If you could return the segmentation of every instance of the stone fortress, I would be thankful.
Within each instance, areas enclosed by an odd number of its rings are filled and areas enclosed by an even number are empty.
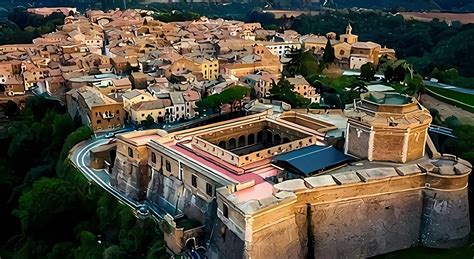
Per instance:
[[[311,254],[318,258],[353,257],[368,257],[418,245],[437,248],[447,248],[461,245],[468,239],[470,228],[467,187],[471,166],[467,161],[450,155],[438,153],[428,135],[431,117],[428,111],[413,98],[397,94],[368,92],[355,102],[353,108],[335,117],[294,111],[279,113],[269,109],[263,112],[231,120],[169,133],[159,130],[150,130],[127,133],[117,136],[116,154],[111,172],[111,184],[135,200],[147,200],[150,205],[160,209],[164,216],[165,241],[170,250],[178,254],[191,246],[208,246],[207,255],[212,258],[303,258]],[[104,148],[91,151],[92,164],[99,168],[104,158]],[[341,151],[329,145],[345,134],[345,143]]]

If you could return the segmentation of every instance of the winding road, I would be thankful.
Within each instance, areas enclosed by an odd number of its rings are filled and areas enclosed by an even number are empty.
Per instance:
[[[122,203],[137,211],[145,205],[147,208],[156,219],[161,219],[162,215],[151,206],[148,206],[146,201],[141,203],[129,198],[114,187],[110,185],[110,178],[108,173],[105,169],[97,170],[89,167],[90,157],[90,151],[94,148],[108,143],[114,139],[109,139],[105,138],[105,133],[100,135],[94,135],[93,138],[83,142],[74,149],[70,157],[71,161],[74,165],[88,180],[93,181],[102,188],[107,191]],[[120,129],[122,130],[113,131],[113,133],[120,133],[130,131],[132,129]]]
[[[107,139],[104,133],[100,135],[94,135],[93,138],[83,142],[74,149],[70,157],[70,159],[74,165],[88,180],[93,181],[116,198],[122,203],[128,206],[139,213],[139,210],[145,206],[146,210],[150,213],[153,218],[160,220],[163,218],[163,210],[160,214],[155,206],[150,206],[146,201],[140,203],[134,200],[129,198],[119,191],[114,187],[110,185],[110,180],[109,175],[105,169],[96,170],[89,167],[90,157],[89,155],[91,150],[96,147],[106,144],[113,140],[113,138]],[[185,252],[192,258],[203,258],[196,250],[189,250]],[[131,131],[131,129],[125,129],[113,131],[114,134]]]

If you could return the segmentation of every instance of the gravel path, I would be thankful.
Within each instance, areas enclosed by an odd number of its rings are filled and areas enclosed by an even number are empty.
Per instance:
[[[426,94],[421,96],[421,103],[427,108],[433,108],[439,111],[440,115],[443,120],[452,115],[456,116],[462,123],[474,125],[474,114],[457,107],[440,101]]]

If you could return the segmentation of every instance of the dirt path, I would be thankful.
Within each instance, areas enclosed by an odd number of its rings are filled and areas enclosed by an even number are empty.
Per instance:
[[[427,108],[433,108],[439,111],[440,115],[443,120],[452,115],[458,118],[461,123],[466,124],[474,125],[474,114],[457,107],[440,101],[424,93],[421,98],[421,103]]]

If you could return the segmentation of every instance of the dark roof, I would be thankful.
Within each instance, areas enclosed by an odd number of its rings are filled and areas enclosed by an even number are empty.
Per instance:
[[[350,157],[344,154],[332,146],[321,146],[313,145],[279,155],[273,158],[273,162],[289,170],[302,175],[308,176],[326,169],[343,164],[349,161]]]

